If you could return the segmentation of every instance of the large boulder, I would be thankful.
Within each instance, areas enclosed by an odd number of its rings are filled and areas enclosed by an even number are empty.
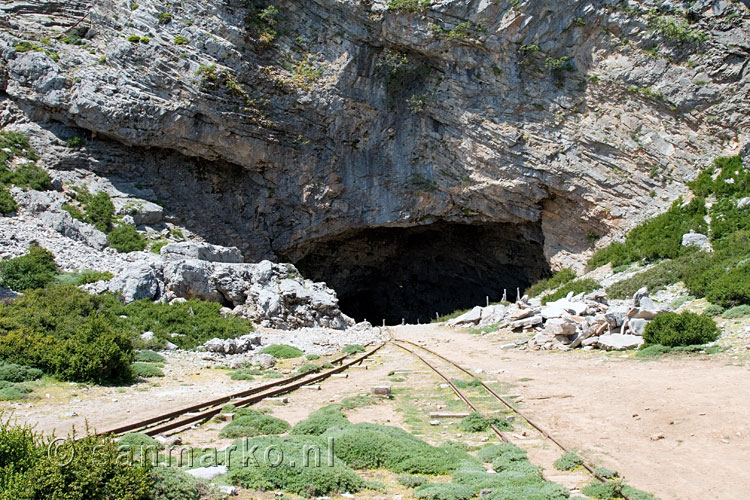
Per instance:
[[[618,351],[632,349],[639,347],[645,342],[641,336],[634,335],[612,334],[607,335],[602,335],[597,338],[596,346],[607,351]]]
[[[461,326],[474,325],[478,324],[482,317],[482,307],[476,306],[465,313],[461,315],[451,319],[447,322],[447,326],[452,327]]]
[[[120,293],[125,303],[146,299],[154,300],[160,298],[164,290],[163,273],[161,266],[157,264],[144,262],[136,262],[110,281],[108,285],[110,291]]]
[[[691,247],[695,246],[705,251],[712,251],[712,247],[710,242],[708,236],[692,231],[683,235],[682,240],[682,246],[687,247]]]
[[[239,249],[232,247],[224,247],[205,243],[187,242],[182,242],[178,243],[171,243],[161,248],[161,254],[165,260],[180,260],[193,259],[211,262],[228,263],[243,263],[243,256]]]
[[[163,208],[159,205],[155,203],[140,199],[125,197],[113,197],[112,200],[117,215],[128,215],[133,218],[134,225],[154,225],[162,222],[164,217]]]
[[[93,226],[75,219],[68,213],[64,211],[45,211],[39,215],[38,220],[44,225],[58,232],[64,236],[85,244],[97,250],[101,250],[108,246],[107,236]]]

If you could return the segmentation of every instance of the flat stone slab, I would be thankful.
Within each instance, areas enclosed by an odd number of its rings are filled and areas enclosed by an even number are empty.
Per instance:
[[[608,335],[602,335],[598,337],[597,346],[601,349],[608,351],[616,351],[632,349],[639,347],[645,342],[642,337],[635,335],[610,334]]]
[[[211,467],[203,467],[185,471],[185,473],[190,475],[198,479],[207,480],[211,480],[219,476],[227,473],[228,471],[227,467],[223,466],[213,466]]]

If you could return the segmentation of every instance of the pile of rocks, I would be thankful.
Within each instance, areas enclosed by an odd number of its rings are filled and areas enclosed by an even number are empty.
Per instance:
[[[324,284],[304,279],[292,264],[276,264],[266,260],[256,264],[243,263],[239,249],[194,242],[169,243],[161,249],[162,259],[134,263],[110,281],[93,284],[87,287],[92,292],[111,291],[120,294],[125,302],[144,299],[172,302],[194,298],[226,304],[225,312],[253,320],[259,326],[282,329],[294,329],[306,327],[318,327],[344,330],[356,323],[340,311],[335,292]]]
[[[656,305],[650,297],[645,287],[634,294],[632,302],[622,301],[609,302],[603,290],[568,297],[542,305],[539,299],[528,300],[528,296],[509,306],[497,305],[478,307],[448,322],[450,327],[483,326],[499,323],[498,329],[520,332],[528,332],[531,336],[504,348],[556,349],[565,350],[581,347],[585,349],[623,350],[638,347],[644,343],[642,336],[647,323],[666,309]]]
[[[261,336],[251,334],[231,339],[223,339],[215,338],[205,342],[202,346],[205,350],[209,352],[229,355],[242,354],[253,350],[257,347],[261,345]]]

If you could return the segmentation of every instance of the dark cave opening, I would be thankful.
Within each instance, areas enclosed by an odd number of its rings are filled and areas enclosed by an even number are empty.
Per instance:
[[[342,311],[360,321],[366,319],[374,324],[400,324],[403,318],[407,323],[428,322],[440,315],[485,304],[487,296],[491,302],[501,301],[505,289],[509,300],[515,300],[517,288],[524,289],[550,272],[543,253],[543,237],[540,225],[499,223],[477,224],[438,223],[406,228],[371,228],[354,230],[338,236],[309,242],[297,250],[302,257],[293,261],[306,278],[325,282],[337,292]]]

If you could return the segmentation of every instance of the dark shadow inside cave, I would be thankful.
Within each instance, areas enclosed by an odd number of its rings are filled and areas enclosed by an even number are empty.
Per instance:
[[[469,224],[438,222],[433,224],[404,228],[371,228],[354,230],[338,236],[309,242],[294,251],[303,257],[292,260],[306,278],[325,282],[337,292],[342,311],[360,321],[366,319],[374,324],[400,324],[403,319],[410,323],[428,322],[436,316],[486,303],[487,296],[493,302],[500,301],[506,288],[508,300],[515,300],[517,287],[523,290],[537,280],[549,275],[549,267],[543,255],[543,235],[539,224],[511,224],[507,223]]]

